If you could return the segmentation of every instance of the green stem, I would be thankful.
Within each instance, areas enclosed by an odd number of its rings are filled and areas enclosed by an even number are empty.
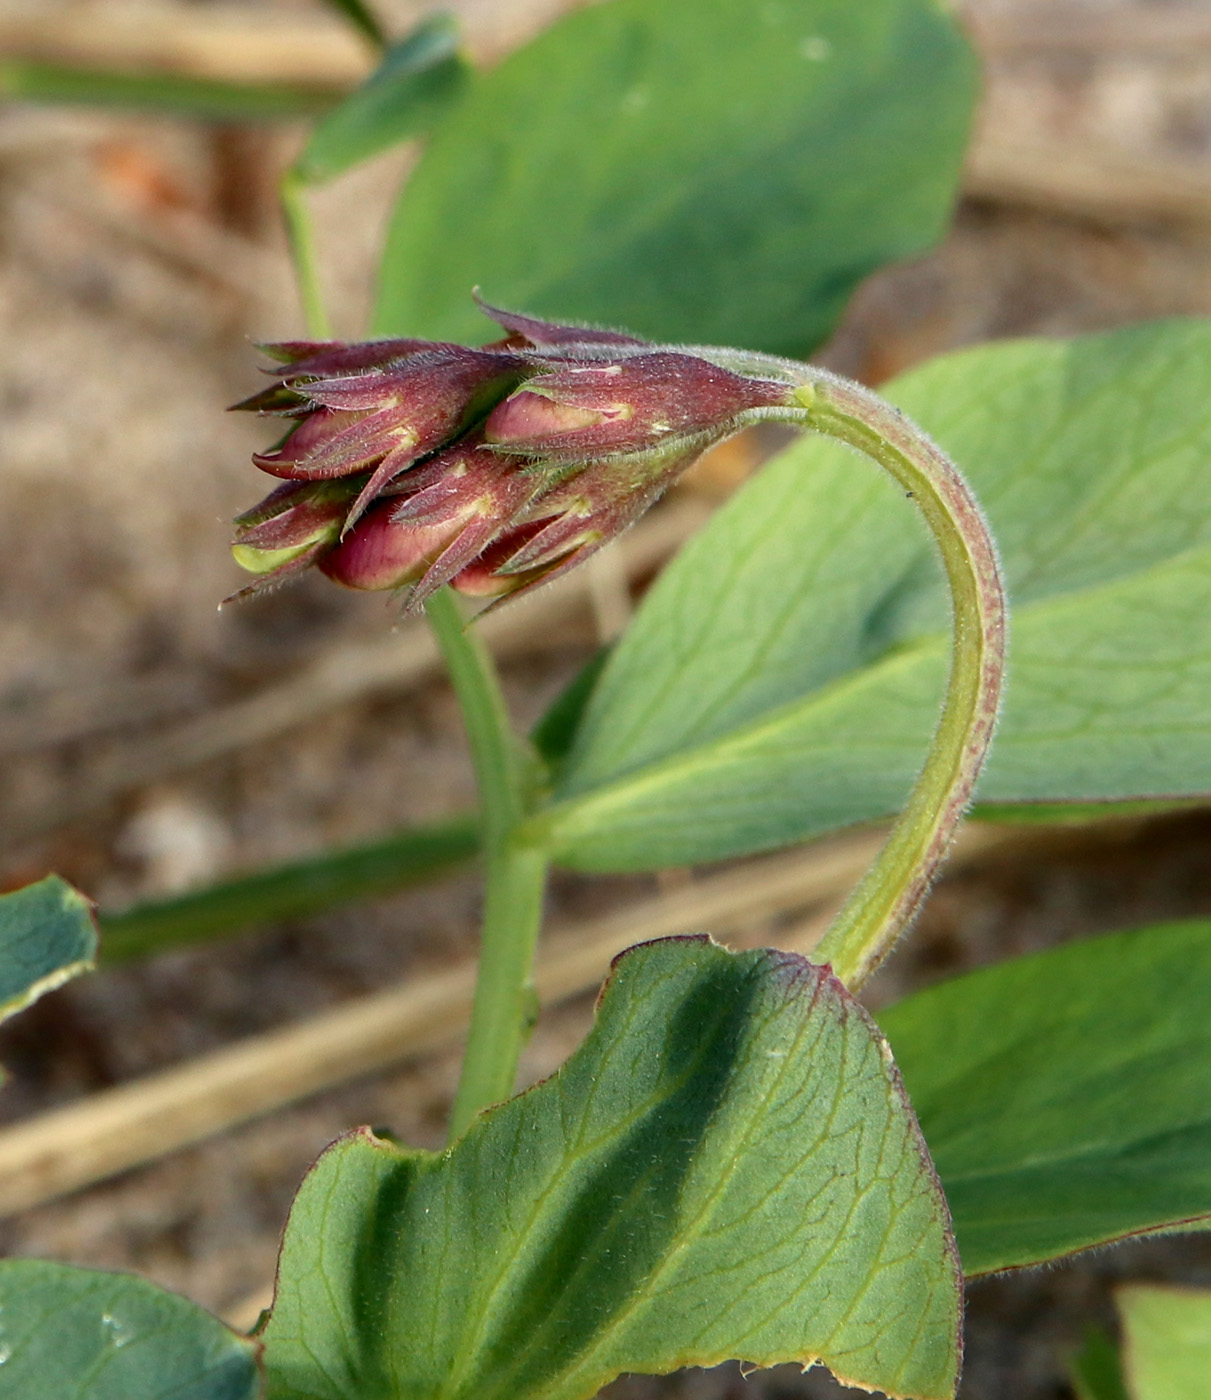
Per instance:
[[[318,339],[330,339],[331,331],[321,289],[313,224],[305,199],[306,183],[295,170],[291,169],[282,176],[279,195],[308,334]]]
[[[451,1114],[448,1135],[450,1142],[460,1137],[481,1109],[510,1097],[514,1090],[520,1054],[535,1019],[538,1004],[532,976],[535,948],[541,920],[548,859],[540,848],[518,844],[488,856],[485,869],[486,888],[479,965],[469,1033],[460,1080]]]
[[[953,648],[945,701],[924,767],[879,856],[846,902],[815,953],[851,990],[860,987],[872,974],[917,913],[972,794],[995,728],[1005,656],[1005,598],[995,546],[977,503],[956,467],[919,429],[888,404],[856,384],[802,366],[811,378],[796,391],[803,412],[794,415],[803,425],[855,448],[887,470],[918,506],[940,550],[952,597]]]
[[[480,795],[486,887],[481,953],[468,1043],[450,1125],[451,1141],[461,1135],[479,1110],[512,1094],[521,1049],[532,1019],[534,1000],[531,978],[534,950],[540,923],[547,862],[540,848],[520,843],[514,835],[528,807],[529,766],[525,752],[513,733],[491,657],[477,636],[467,630],[453,593],[443,588],[425,606],[462,708]]]
[[[922,771],[880,854],[834,920],[815,953],[852,990],[866,982],[916,915],[970,799],[986,756],[996,722],[1005,663],[1006,603],[996,548],[976,500],[956,467],[924,432],[888,403],[856,383],[806,364],[751,352],[705,348],[694,351],[734,371],[782,379],[794,386],[795,406],[756,414],[813,430],[853,447],[881,466],[904,488],[924,518],[940,551],[952,598],[952,660],[943,709]]]

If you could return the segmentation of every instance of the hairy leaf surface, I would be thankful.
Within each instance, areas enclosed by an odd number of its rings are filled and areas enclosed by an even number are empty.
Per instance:
[[[950,1396],[957,1372],[958,1288],[945,1207],[886,1047],[865,1013],[829,974],[790,954],[731,953],[695,937],[640,946],[618,960],[589,1038],[552,1079],[480,1117],[461,1141],[443,1155],[406,1151],[363,1131],[329,1148],[303,1184],[284,1240],[277,1297],[264,1337],[270,1393],[276,1400],[577,1399],[624,1371],[654,1373],[737,1358],[758,1364],[822,1361],[841,1376],[895,1395]]]
[[[0,1394],[15,1400],[214,1400],[254,1400],[260,1393],[255,1344],[242,1338],[191,1302],[134,1276],[88,1270],[45,1261],[23,1259],[0,1261]]]
[[[723,509],[662,575],[604,669],[559,777],[553,809],[542,819],[557,859],[585,869],[639,869],[699,861],[776,846],[897,811],[924,756],[943,688],[948,650],[945,598],[932,548],[910,504],[870,462],[820,439],[804,439],[774,461]],[[1206,393],[1211,323],[1189,319],[1070,340],[995,344],[943,357],[887,386],[886,393],[951,452],[977,489],[1003,553],[1011,599],[1010,665],[1002,724],[977,798],[999,806],[1183,799],[1211,793],[1211,399]]]
[[[828,333],[857,282],[874,268],[925,249],[941,235],[953,204],[976,84],[970,51],[950,16],[932,0],[713,0],[611,0],[579,9],[474,82],[469,96],[443,124],[402,195],[386,250],[376,322],[378,331],[458,340],[487,335],[466,294],[478,282],[491,302],[541,315],[621,324],[654,338],[742,345],[806,353]]]
[[[1205,1224],[1211,1214],[1211,921],[1160,925],[1083,941],[981,970],[914,996],[880,1013],[952,1209],[964,1271],[971,1275],[1042,1262],[1124,1237]]]

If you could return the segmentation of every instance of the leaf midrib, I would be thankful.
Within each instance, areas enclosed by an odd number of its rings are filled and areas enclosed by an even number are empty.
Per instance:
[[[676,1079],[662,1084],[660,1095],[649,1095],[624,1118],[612,1120],[609,1132],[598,1136],[585,1145],[583,1131],[578,1135],[576,1150],[565,1154],[541,1192],[534,1198],[525,1227],[516,1232],[516,1244],[501,1263],[468,1323],[457,1351],[463,1359],[444,1382],[441,1394],[448,1397],[455,1396],[468,1375],[473,1375],[486,1337],[489,1333],[494,1301],[528,1255],[526,1244],[531,1235],[533,1225],[548,1209],[547,1203],[574,1179],[576,1167],[608,1146],[624,1127],[632,1126],[695,1074],[709,1047],[705,1045]],[[628,1023],[642,1013],[636,1001],[627,1011]],[[624,1032],[614,1030],[615,1044],[625,1042]],[[605,1076],[600,1073],[594,1079],[592,1093]],[[587,1111],[580,1114],[582,1130],[587,1123]],[[561,1069],[560,1078],[567,1077]]]

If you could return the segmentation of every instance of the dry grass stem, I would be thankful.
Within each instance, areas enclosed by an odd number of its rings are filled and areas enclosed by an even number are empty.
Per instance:
[[[1084,0],[1061,2],[997,9],[986,8],[969,16],[970,26],[982,51],[998,59],[1051,54],[1076,54],[1093,58],[1121,57],[1137,61],[1142,58],[1188,61],[1211,52],[1211,14],[1204,2],[1167,6],[1100,6]]]
[[[159,7],[108,0],[103,6],[53,7],[53,13],[13,15],[0,18],[0,55],[64,64],[177,75],[234,82],[299,84],[341,90],[360,82],[374,66],[371,46],[337,15],[252,9],[244,4],[213,4],[195,12],[177,5]]]
[[[457,1040],[468,1021],[475,967],[469,962],[348,1003],[295,1026],[265,1034],[29,1120],[0,1134],[0,1214],[26,1209],[198,1141],[337,1084]],[[591,990],[601,981],[614,954],[635,943],[684,932],[708,930],[720,937],[753,942],[753,926],[776,916],[816,907],[818,917],[794,930],[787,945],[806,951],[822,931],[821,921],[866,868],[882,841],[882,832],[865,831],[836,838],[811,848],[760,858],[548,937],[535,974],[541,1001],[546,1006]],[[960,861],[1021,838],[1020,827],[974,827],[966,829],[956,851]]]
[[[1154,222],[1203,225],[1211,223],[1211,172],[1205,164],[1144,152],[1135,153],[1111,147],[1087,147],[1053,144],[1017,144],[987,135],[976,141],[968,157],[965,190],[969,196],[1112,223]]]
[[[88,689],[70,689],[0,703],[0,756],[14,755],[93,737],[110,730],[171,719],[197,706],[200,685],[198,677],[184,670],[165,670],[149,674],[93,683]]]

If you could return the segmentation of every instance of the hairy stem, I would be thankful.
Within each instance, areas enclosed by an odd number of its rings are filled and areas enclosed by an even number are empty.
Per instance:
[[[975,498],[955,466],[921,430],[880,398],[857,385],[805,366],[809,379],[796,391],[802,410],[794,415],[804,426],[852,446],[880,465],[904,488],[922,514],[939,548],[952,597],[953,647],[946,697],[926,760],[903,811],[879,855],[829,928],[816,953],[851,990],[864,984],[917,913],[970,798],[990,744],[997,717],[1005,657],[1006,607],[996,548]]]
[[[541,849],[516,841],[515,832],[526,811],[529,776],[527,757],[510,724],[493,662],[479,638],[467,630],[453,593],[444,588],[425,605],[463,711],[480,797],[486,888],[480,959],[469,1038],[449,1130],[451,1141],[461,1135],[479,1110],[512,1094],[521,1049],[533,1014],[532,963],[540,923],[547,862]]]
[[[953,647],[946,697],[925,763],[902,812],[875,862],[843,907],[815,952],[851,990],[866,982],[917,913],[972,794],[995,728],[1005,662],[1006,604],[996,548],[978,505],[958,469],[925,433],[885,401],[859,385],[812,366],[754,353],[710,348],[697,352],[736,372],[778,377],[795,386],[795,406],[760,414],[813,430],[857,449],[887,471],[911,497],[930,528],[941,555],[952,599]]]

